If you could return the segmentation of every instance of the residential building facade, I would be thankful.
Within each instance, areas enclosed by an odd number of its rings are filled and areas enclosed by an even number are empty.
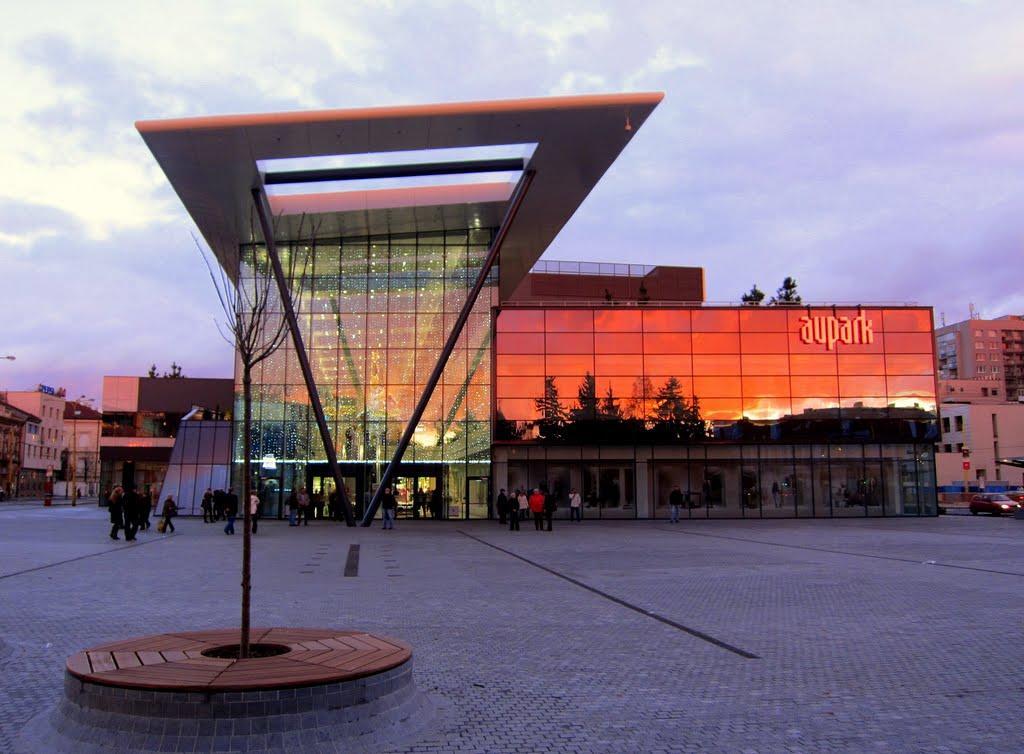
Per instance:
[[[945,380],[982,379],[1000,383],[987,386],[991,396],[1011,401],[1024,400],[1024,315],[1007,315],[993,319],[971,319],[938,328],[935,333],[939,378]]]
[[[37,433],[41,422],[39,418],[0,400],[0,493],[3,498],[9,498],[18,495],[21,472],[22,455],[25,448],[25,437],[28,423],[32,425]]]
[[[35,390],[19,391],[9,391],[0,395],[0,399],[38,418],[40,422],[27,421],[24,435],[18,494],[22,496],[41,497],[53,492],[53,484],[61,465],[61,453],[65,446],[63,414],[66,401],[63,389],[40,384]]]

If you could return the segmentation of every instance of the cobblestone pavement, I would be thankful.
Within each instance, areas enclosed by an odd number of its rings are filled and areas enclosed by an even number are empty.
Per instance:
[[[298,529],[263,521],[255,545],[254,624],[359,628],[400,638],[414,645],[416,682],[446,710],[431,735],[392,752],[1008,752],[1024,750],[1024,649],[1020,626],[1024,610],[1024,521],[943,516],[939,519],[831,521],[557,523],[554,533],[510,532],[491,522],[399,522],[393,533],[318,522]],[[54,703],[61,692],[63,659],[82,647],[136,634],[236,625],[241,536],[225,537],[218,526],[180,518],[175,536],[144,532],[135,546],[109,541],[103,512],[94,508],[16,508],[0,510],[0,750],[6,750],[29,719]],[[343,576],[350,543],[361,544],[357,577]]]

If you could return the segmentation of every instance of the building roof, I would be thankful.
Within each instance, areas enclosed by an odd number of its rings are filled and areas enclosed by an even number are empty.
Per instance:
[[[0,408],[5,412],[13,413],[17,421],[29,423],[40,424],[42,419],[29,412],[19,408],[0,399]]]
[[[95,420],[102,421],[102,414],[91,407],[85,404],[74,401],[69,401],[65,404],[64,413],[64,420]],[[76,409],[80,412],[76,417],[75,413]]]
[[[505,240],[500,261],[503,296],[509,296],[661,100],[663,93],[636,93],[226,116],[140,121],[135,125],[219,261],[231,272],[236,268],[238,245],[253,239],[252,188],[263,182],[259,161],[510,145],[536,144],[526,166],[535,176]],[[343,192],[347,195],[271,196],[271,208],[275,215],[324,210],[327,221],[320,234],[355,235],[497,225],[513,186],[468,183],[461,194],[450,187],[425,186],[412,193]],[[295,224],[283,223],[282,238],[295,231]]]

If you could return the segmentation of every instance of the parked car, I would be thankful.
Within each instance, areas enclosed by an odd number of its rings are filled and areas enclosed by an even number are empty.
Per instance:
[[[969,505],[970,514],[975,515],[982,513],[989,513],[996,516],[1015,513],[1021,507],[1021,503],[1017,502],[1007,495],[1002,493],[980,493],[972,495]]]

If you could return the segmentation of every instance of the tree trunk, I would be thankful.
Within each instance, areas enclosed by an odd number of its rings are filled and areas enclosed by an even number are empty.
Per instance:
[[[246,362],[243,366],[243,422],[244,440],[242,497],[241,502],[243,509],[243,549],[242,568],[241,633],[239,658],[249,658],[250,634],[251,553],[251,514],[249,501],[251,492],[250,458],[251,454],[251,366]]]

